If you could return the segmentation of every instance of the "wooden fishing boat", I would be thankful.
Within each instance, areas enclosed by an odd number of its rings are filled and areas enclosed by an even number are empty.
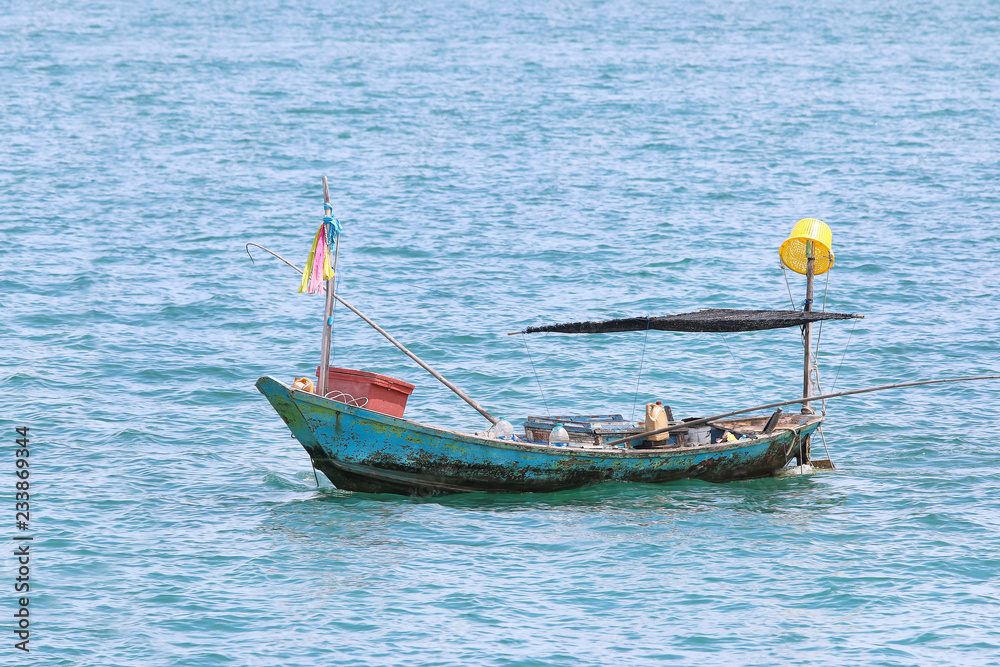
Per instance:
[[[333,218],[324,176],[325,214],[304,271],[265,247],[247,243],[267,251],[303,275],[300,290],[327,292],[318,386],[297,382],[290,386],[266,375],[255,383],[309,455],[313,465],[340,489],[376,493],[385,492],[418,495],[463,492],[537,492],[558,490],[604,481],[661,483],[681,479],[698,479],[716,482],[770,476],[784,469],[793,459],[803,472],[811,461],[810,439],[824,419],[810,408],[813,401],[874,391],[936,383],[1000,378],[996,375],[900,383],[823,395],[813,394],[815,364],[811,341],[811,325],[817,321],[857,319],[863,316],[812,311],[814,276],[826,272],[833,264],[830,229],[818,219],[799,220],[779,251],[783,265],[806,276],[806,296],[801,310],[774,311],[713,309],[677,315],[546,325],[511,333],[607,334],[631,331],[732,332],[801,327],[804,353],[802,397],[676,422],[671,416],[629,423],[617,415],[534,417],[526,421],[524,436],[515,436],[509,422],[499,420],[423,361],[334,290],[341,224]],[[348,308],[492,423],[486,432],[466,433],[403,419],[404,400],[396,407],[352,386],[351,392],[330,384],[331,370],[356,376],[373,374],[329,367],[334,300]],[[567,422],[573,437],[548,437],[555,422]],[[414,386],[381,375],[385,387]],[[801,414],[783,414],[782,406],[801,404]]]
[[[800,454],[810,434],[823,422],[820,415],[780,414],[768,428],[768,417],[715,420],[708,423],[713,435],[711,444],[686,446],[673,438],[641,448],[605,444],[597,446],[574,442],[565,447],[542,441],[513,441],[440,428],[398,418],[292,388],[267,375],[255,383],[309,455],[315,468],[324,473],[337,488],[353,491],[423,495],[462,492],[539,492],[560,490],[603,481],[616,481],[656,483],[682,479],[721,481],[768,476],[781,469]],[[604,430],[603,439],[613,441],[614,436],[644,430],[634,422],[628,427]],[[716,443],[726,431],[741,439]]]

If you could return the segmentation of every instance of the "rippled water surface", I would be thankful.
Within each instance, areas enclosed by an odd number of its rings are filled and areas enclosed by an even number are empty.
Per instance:
[[[227,2],[8,2],[0,14],[0,259],[4,531],[13,538],[14,426],[31,427],[31,655],[13,649],[14,559],[3,559],[4,665],[309,665],[1000,664],[1000,385],[956,384],[831,400],[824,432],[837,472],[725,484],[607,485],[542,495],[409,498],[348,493],[314,481],[308,458],[252,384],[260,375],[310,376],[318,362],[323,299],[296,294],[297,277],[261,252],[253,265],[242,247],[257,241],[302,264],[322,214],[320,176],[329,175],[335,212],[343,224],[340,292],[493,412],[514,419],[546,412],[630,412],[657,398],[687,417],[796,396],[802,356],[796,332],[507,337],[527,325],[719,307],[786,308],[790,299],[775,250],[798,218],[819,216],[833,228],[836,267],[817,284],[829,310],[865,313],[859,324],[828,323],[822,333],[820,367],[824,390],[1000,371],[1000,223],[1000,11],[996,3],[736,2],[365,3]],[[481,418],[347,311],[337,309],[334,363],[389,374],[416,383],[406,416],[453,429],[482,429]],[[801,277],[789,276],[795,302],[804,298]]]

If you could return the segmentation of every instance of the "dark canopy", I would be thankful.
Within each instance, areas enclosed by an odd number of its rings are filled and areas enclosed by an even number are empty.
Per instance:
[[[705,309],[697,312],[664,316],[627,318],[602,321],[577,322],[526,328],[523,333],[549,332],[558,333],[603,333],[654,330],[681,332],[743,332],[792,327],[823,320],[861,319],[863,315],[818,312],[722,309]]]

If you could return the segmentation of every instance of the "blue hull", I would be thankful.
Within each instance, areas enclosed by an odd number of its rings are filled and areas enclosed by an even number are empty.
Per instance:
[[[336,402],[290,388],[267,375],[257,380],[256,387],[269,401],[311,457],[314,465],[339,489],[376,493],[386,492],[413,495],[465,492],[549,492],[608,480],[654,483],[683,479],[722,481],[770,476],[788,464],[806,438],[821,424],[821,416],[795,416],[770,435],[712,445],[664,449],[589,449],[497,440],[433,427]]]

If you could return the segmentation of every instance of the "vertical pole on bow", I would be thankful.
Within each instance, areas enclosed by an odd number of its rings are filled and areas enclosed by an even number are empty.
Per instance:
[[[339,252],[339,233],[335,241],[333,276],[326,282],[326,296],[322,339],[320,375],[318,379],[318,394],[325,397],[328,392],[328,374],[332,341],[332,316],[334,304],[334,294],[336,278],[336,265]],[[327,176],[322,177],[324,201],[324,218],[332,216]],[[329,244],[329,236],[325,232],[323,242]],[[327,254],[331,250],[327,244]]]

